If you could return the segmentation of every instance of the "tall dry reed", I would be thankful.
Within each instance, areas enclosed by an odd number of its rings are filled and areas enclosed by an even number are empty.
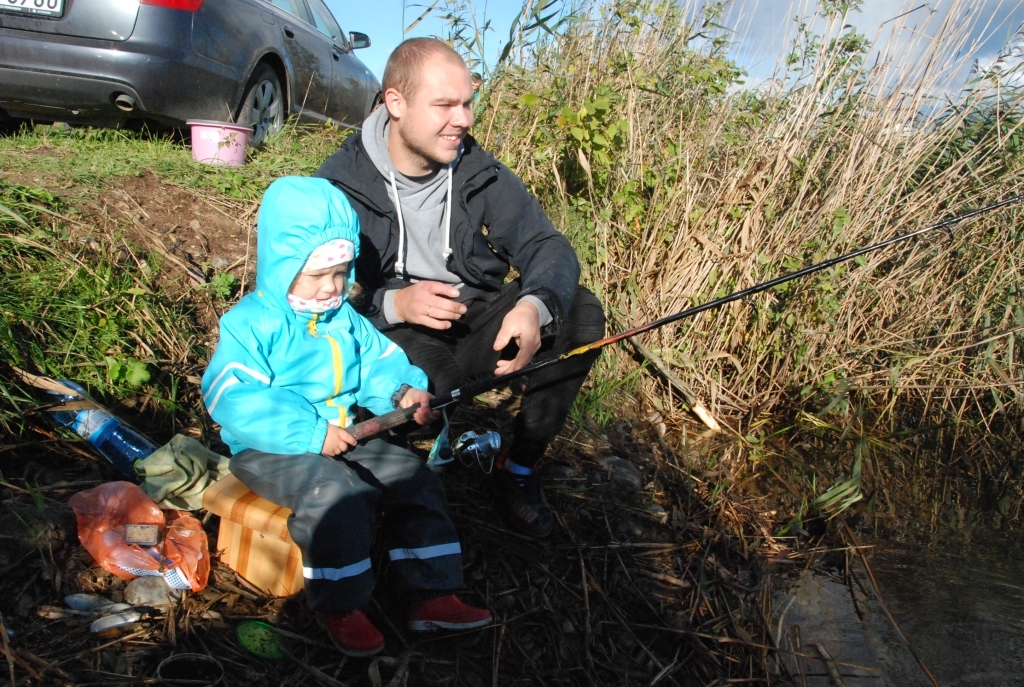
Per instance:
[[[717,29],[723,8],[680,3],[609,0],[581,6],[566,30],[537,44],[495,75],[476,127],[476,135],[524,179],[580,250],[587,282],[606,304],[614,330],[660,317],[817,261],[1022,191],[1018,106],[998,79],[982,80],[957,95],[948,86],[971,56],[970,27],[945,18],[939,26],[907,26],[914,17],[898,18],[889,35],[906,37],[877,44],[845,26],[841,3],[824,3],[780,59],[775,77],[753,88],[740,84],[741,73],[728,58],[730,35]],[[982,424],[1021,411],[1024,335],[1020,210],[1011,208],[957,229],[952,239],[937,233],[644,336],[643,343],[690,384],[713,415],[736,426],[772,409],[847,412],[852,402],[869,404],[882,427],[958,419]],[[655,377],[644,376],[644,394],[662,409],[679,396]],[[614,364],[624,369],[636,364],[620,354]]]

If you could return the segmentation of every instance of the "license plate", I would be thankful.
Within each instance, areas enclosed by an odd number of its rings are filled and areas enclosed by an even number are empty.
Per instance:
[[[63,14],[64,0],[0,0],[0,11],[10,11],[26,14],[48,16],[60,16]]]

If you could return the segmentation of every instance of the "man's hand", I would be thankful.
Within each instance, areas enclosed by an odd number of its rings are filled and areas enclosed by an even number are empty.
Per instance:
[[[513,372],[527,365],[541,346],[540,325],[540,315],[536,306],[528,301],[522,301],[506,314],[493,346],[494,351],[502,351],[514,338],[520,350],[514,360],[498,360],[494,375],[501,375]]]
[[[466,306],[454,300],[460,295],[457,288],[435,281],[421,281],[395,292],[394,307],[399,318],[406,323],[415,324],[438,330],[445,330],[451,328],[451,321],[459,319],[467,310]]]
[[[400,408],[408,408],[418,403],[420,406],[416,411],[413,418],[419,425],[425,425],[439,418],[440,414],[439,411],[431,411],[429,408],[429,402],[433,399],[433,395],[424,390],[414,388],[410,388],[403,397],[399,403]]]
[[[324,456],[335,456],[345,452],[356,446],[357,442],[348,432],[334,425],[329,424],[327,432],[321,452]]]

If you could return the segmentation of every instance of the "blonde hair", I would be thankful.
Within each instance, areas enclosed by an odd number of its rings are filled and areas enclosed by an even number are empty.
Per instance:
[[[395,89],[407,100],[411,100],[420,86],[420,77],[422,66],[430,57],[440,56],[469,70],[462,57],[446,43],[434,38],[412,38],[404,41],[392,52],[387,61],[382,81],[382,90]]]

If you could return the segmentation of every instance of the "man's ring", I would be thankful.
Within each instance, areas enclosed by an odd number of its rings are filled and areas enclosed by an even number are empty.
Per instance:
[[[430,315],[431,306],[428,306],[426,311],[426,315],[429,319]]]

